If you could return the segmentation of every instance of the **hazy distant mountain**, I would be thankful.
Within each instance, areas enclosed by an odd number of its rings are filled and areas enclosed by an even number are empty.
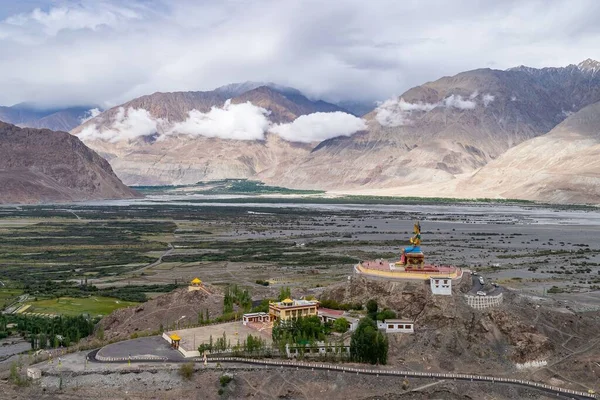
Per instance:
[[[341,101],[334,103],[343,109],[347,110],[351,113],[355,115],[360,117],[365,115],[372,111],[377,105],[376,102],[370,101],[352,101],[349,100],[345,101]]]
[[[300,91],[294,88],[288,87],[270,82],[261,82],[247,81],[245,82],[228,84],[217,88],[214,91],[220,94],[226,98],[231,98],[239,96],[249,91],[256,89],[260,87],[267,87],[282,94],[303,95]]]
[[[25,103],[21,103],[10,107],[6,107],[0,106],[0,121],[17,125],[22,127],[43,128],[54,130],[68,131],[80,125],[83,119],[86,118],[89,111],[92,107],[73,107],[61,109],[41,109],[33,105]]]
[[[138,196],[135,192],[124,185],[114,174],[108,162],[89,149],[77,138],[65,132],[58,132],[28,128],[20,128],[14,125],[0,122],[0,193],[0,203],[28,203],[74,201],[98,199],[113,199],[132,198]]]
[[[481,197],[485,193],[504,197],[546,201],[557,203],[600,203],[600,102],[586,107],[569,117],[545,135],[521,143],[485,166],[470,179],[457,187],[458,193],[467,193],[475,188],[477,192],[473,194]]]

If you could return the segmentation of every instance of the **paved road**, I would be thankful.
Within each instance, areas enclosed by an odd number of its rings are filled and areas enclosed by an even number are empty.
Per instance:
[[[133,361],[136,358],[141,358],[146,360],[152,357],[160,357],[162,361],[174,361],[176,362],[185,360],[183,356],[179,351],[172,349],[166,341],[161,336],[152,336],[113,343],[106,346],[99,350],[95,356],[102,358],[128,358],[130,355]]]
[[[472,287],[468,294],[477,295],[477,291],[483,291],[489,296],[494,296],[499,294],[503,292],[503,288],[501,286],[495,287],[491,285],[489,280],[484,277],[485,285],[481,285],[479,279],[481,275],[472,275]]]

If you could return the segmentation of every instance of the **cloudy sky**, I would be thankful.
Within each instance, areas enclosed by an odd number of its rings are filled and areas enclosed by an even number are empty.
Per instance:
[[[600,0],[413,1],[377,0],[296,1],[292,0],[214,0],[0,0],[0,106],[26,101],[55,106],[92,104],[104,107],[116,105],[135,97],[157,91],[208,90],[224,84],[249,80],[274,82],[295,87],[311,96],[332,100],[382,100],[426,81],[480,67],[505,68],[522,64],[536,67],[561,66],[591,58],[600,59]]]

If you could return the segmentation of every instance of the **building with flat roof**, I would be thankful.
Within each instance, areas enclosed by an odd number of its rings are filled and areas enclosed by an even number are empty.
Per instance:
[[[315,300],[294,300],[287,298],[280,302],[273,302],[269,304],[269,313],[271,320],[280,320],[285,321],[301,317],[316,316],[319,302]]]
[[[387,333],[414,333],[414,321],[398,319],[389,319],[382,321],[377,321],[378,329],[383,330]]]
[[[452,295],[452,278],[448,276],[443,277],[431,277],[430,280],[431,290],[433,295]]]

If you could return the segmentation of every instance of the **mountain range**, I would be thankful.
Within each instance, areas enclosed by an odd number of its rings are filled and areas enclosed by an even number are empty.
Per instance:
[[[192,184],[204,180],[231,178],[251,178],[280,186],[327,190],[348,193],[460,197],[505,197],[557,202],[600,202],[597,174],[598,116],[600,112],[600,62],[589,59],[576,65],[540,69],[521,66],[506,70],[478,69],[449,76],[411,88],[400,96],[381,102],[366,112],[365,102],[346,102],[352,112],[338,105],[306,97],[299,90],[273,83],[249,82],[226,85],[211,91],[159,93],[143,96],[107,110],[77,126],[71,132],[109,161],[116,174],[128,185]],[[12,110],[11,118],[23,121],[34,117]]]

